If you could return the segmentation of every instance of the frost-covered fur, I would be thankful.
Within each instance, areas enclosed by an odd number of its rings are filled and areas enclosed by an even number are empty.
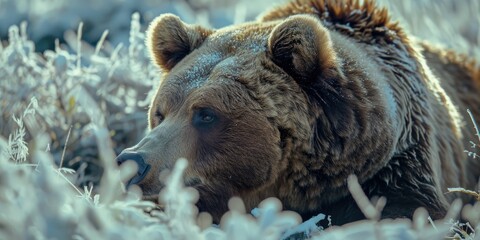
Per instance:
[[[480,163],[466,160],[462,139],[471,129],[465,130],[457,108],[480,108],[480,81],[474,64],[467,68],[458,61],[433,55],[426,62],[421,52],[397,23],[391,21],[386,9],[379,8],[371,1],[296,0],[267,12],[255,21],[215,30],[183,23],[178,17],[168,14],[158,17],[149,28],[147,40],[154,62],[164,70],[160,85],[150,107],[149,117],[150,133],[135,146],[126,150],[135,153],[152,166],[151,171],[139,185],[147,195],[156,195],[163,186],[158,180],[162,172],[171,168],[175,159],[183,157],[189,160],[184,182],[200,191],[199,210],[211,213],[217,222],[227,209],[227,200],[235,195],[241,197],[249,210],[266,197],[278,197],[287,209],[293,210],[307,218],[321,211],[331,215],[333,223],[341,224],[364,218],[348,192],[346,178],[355,173],[368,197],[386,196],[387,201],[382,218],[412,217],[415,209],[424,206],[435,220],[445,216],[449,200],[443,195],[447,187],[458,186],[474,187],[479,176]],[[452,83],[470,85],[462,94],[458,89],[445,88]],[[467,101],[457,98],[460,94],[469,96]],[[434,75],[428,65],[438,71]]]
[[[237,214],[219,228],[215,227],[201,231],[207,224],[201,221],[195,224],[196,212],[192,212],[192,218],[167,216],[171,222],[161,222],[141,210],[153,206],[149,203],[126,199],[111,194],[121,192],[119,182],[105,181],[98,185],[104,189],[91,194],[81,187],[78,192],[61,175],[74,182],[77,178],[67,169],[60,170],[52,162],[52,156],[58,165],[66,145],[63,167],[77,167],[76,163],[99,165],[98,149],[110,152],[135,141],[146,125],[145,108],[142,102],[147,97],[145,89],[150,89],[154,84],[152,75],[158,75],[146,61],[143,46],[144,37],[140,30],[139,18],[134,16],[134,25],[130,35],[130,43],[123,36],[125,47],[98,44],[99,53],[95,55],[95,47],[84,43],[80,50],[71,32],[67,33],[72,51],[66,51],[64,44],[54,51],[40,54],[37,46],[46,42],[53,47],[54,42],[45,38],[42,43],[30,41],[24,24],[19,28],[12,26],[7,39],[7,27],[11,24],[26,19],[30,30],[39,34],[35,40],[55,33],[63,36],[64,29],[57,26],[67,23],[63,16],[71,17],[80,8],[85,9],[86,15],[78,15],[86,22],[93,22],[97,31],[88,38],[97,41],[106,28],[110,30],[108,39],[119,39],[117,30],[126,25],[116,17],[108,23],[95,21],[102,17],[109,16],[110,9],[118,9],[119,1],[96,1],[94,6],[103,5],[100,17],[90,10],[93,5],[57,0],[63,6],[46,14],[43,7],[31,7],[44,2],[5,0],[0,9],[2,21],[0,55],[0,175],[0,239],[132,239],[136,238],[205,239],[268,239],[277,238],[285,228],[279,226],[286,222],[291,223],[296,219],[279,217],[278,225],[270,225],[279,214],[270,214],[261,220],[254,221],[249,215]],[[471,53],[480,50],[477,45],[463,45],[467,39],[460,38],[466,28],[474,31],[479,25],[477,0],[385,1],[399,18],[402,14],[406,19],[402,23],[413,33],[451,46],[460,51]],[[314,239],[442,239],[448,227],[443,221],[435,222],[440,232],[425,224],[427,215],[417,215],[416,222],[402,221],[360,222],[322,232],[313,231]],[[13,163],[4,153],[8,145],[9,133],[14,140],[18,127],[12,116],[21,117],[33,95],[38,99],[39,107],[36,111],[35,120],[24,118],[25,136],[23,149],[28,148],[27,162]],[[260,7],[248,0],[240,1],[192,1],[188,3],[200,2],[208,5],[211,25],[219,26],[229,21],[237,10],[241,22],[242,8],[246,8],[249,14]],[[194,208],[192,201],[196,195],[186,194],[180,186],[171,185],[173,189],[171,210],[177,211]],[[204,12],[195,12],[174,6],[184,21],[191,22],[208,22]],[[76,174],[81,182],[97,182],[100,176],[98,171],[84,172],[81,167]],[[157,11],[167,11],[156,0],[153,6],[141,6],[143,1],[135,1],[135,7]],[[470,217],[473,228],[477,228],[480,211],[470,208],[466,211]],[[69,93],[73,86],[86,88],[85,92],[80,92],[80,98],[70,98]],[[218,2],[231,5],[227,11],[218,10]],[[51,138],[41,142],[36,136],[44,133]],[[106,162],[113,164],[113,155],[102,155]],[[129,17],[130,11],[125,11],[123,16],[124,23],[130,21]],[[103,136],[98,143],[94,140],[99,131],[103,131]],[[104,117],[106,126],[98,127],[98,120]],[[467,149],[480,155],[478,147]],[[468,128],[475,132],[469,121],[465,120]],[[113,146],[106,145],[112,135]],[[271,5],[273,1],[266,1],[260,4]],[[473,233],[469,238],[465,235],[461,238],[474,239]],[[277,212],[274,204],[270,213]],[[30,12],[24,15],[25,5]],[[480,144],[475,138],[471,138],[473,143]],[[81,55],[81,66],[76,64]],[[74,125],[69,135],[69,124]],[[67,26],[72,32],[76,26]],[[184,1],[174,1],[180,6]],[[42,166],[29,165],[40,162]],[[107,166],[109,170],[114,170],[114,166]],[[180,200],[177,196],[188,197]],[[458,109],[463,114],[466,109]],[[66,143],[67,133],[70,140]]]

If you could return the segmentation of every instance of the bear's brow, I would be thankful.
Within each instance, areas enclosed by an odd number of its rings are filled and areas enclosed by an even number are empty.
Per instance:
[[[179,83],[174,85],[169,85],[169,87],[163,88],[161,90],[159,94],[161,97],[157,103],[158,107],[161,111],[165,111],[167,112],[179,107],[182,103],[184,101],[184,97],[185,93],[181,90],[182,88]]]
[[[184,70],[180,74],[175,76],[179,78],[182,82],[186,83],[187,88],[198,88],[204,83],[214,66],[221,62],[223,57],[221,53],[216,51],[212,51],[210,52],[204,53],[196,56]]]

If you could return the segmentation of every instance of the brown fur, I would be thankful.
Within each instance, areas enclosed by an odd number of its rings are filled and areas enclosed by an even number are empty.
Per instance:
[[[346,179],[351,173],[356,175],[368,197],[385,196],[388,201],[381,217],[411,217],[416,208],[425,207],[433,218],[442,218],[453,195],[444,196],[447,187],[473,187],[479,175],[480,164],[467,161],[462,140],[467,143],[473,130],[465,128],[460,117],[468,106],[480,120],[479,75],[473,64],[463,64],[428,47],[411,42],[397,23],[391,22],[386,10],[377,8],[372,1],[342,0],[297,0],[267,12],[257,21],[214,30],[184,24],[174,15],[161,15],[149,28],[148,43],[153,59],[164,71],[161,84],[151,105],[149,116],[151,132],[137,145],[129,149],[138,153],[152,166],[152,170],[140,184],[146,195],[158,194],[163,185],[157,179],[162,171],[171,169],[175,160],[181,157],[189,159],[189,166],[185,174],[185,183],[196,188],[200,192],[199,208],[212,214],[216,222],[227,209],[227,200],[233,196],[241,196],[248,209],[255,207],[263,198],[278,197],[287,209],[294,210],[306,217],[322,212],[331,215],[336,225],[364,218],[346,188]]]

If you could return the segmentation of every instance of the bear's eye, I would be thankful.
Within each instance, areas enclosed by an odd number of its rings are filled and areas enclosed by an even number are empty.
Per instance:
[[[157,124],[161,123],[164,119],[164,118],[163,114],[159,111],[158,110],[154,112],[156,113],[154,114],[156,122],[157,122]]]
[[[211,127],[218,119],[218,117],[214,110],[213,110],[209,108],[202,108],[195,110],[192,121],[193,125],[198,128],[203,129]]]

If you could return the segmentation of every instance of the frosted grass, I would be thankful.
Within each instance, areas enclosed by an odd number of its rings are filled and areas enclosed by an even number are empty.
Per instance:
[[[325,239],[441,239],[451,230],[461,239],[472,239],[476,236],[471,233],[479,230],[480,203],[467,208],[473,223],[469,226],[448,219],[429,224],[427,212],[417,211],[414,220],[378,221],[374,218],[340,227],[324,230],[314,223],[329,217],[321,214],[301,224],[297,214],[282,211],[278,201],[270,199],[260,205],[252,214],[246,213],[243,204],[237,199],[229,204],[231,210],[219,226],[211,225],[211,218],[204,214],[198,215],[194,204],[198,196],[193,190],[184,187],[180,180],[186,161],[179,161],[162,196],[165,208],[162,212],[149,202],[141,201],[138,188],[125,190],[122,182],[135,172],[131,166],[116,167],[114,156],[124,148],[134,144],[142,137],[146,127],[146,109],[158,84],[159,71],[150,61],[144,43],[145,22],[163,12],[174,12],[181,16],[183,21],[217,27],[252,19],[260,11],[280,1],[252,4],[247,1],[182,1],[155,3],[147,0],[137,1],[75,1],[53,0],[48,1],[0,0],[0,32],[3,42],[0,46],[0,194],[0,239],[129,239],[142,238],[179,239],[286,239],[304,238]],[[467,0],[453,8],[450,0],[428,1],[382,1],[412,34],[478,57],[479,33],[478,1]],[[53,48],[40,54],[36,45],[51,41]],[[444,17],[449,10],[453,17]]]

